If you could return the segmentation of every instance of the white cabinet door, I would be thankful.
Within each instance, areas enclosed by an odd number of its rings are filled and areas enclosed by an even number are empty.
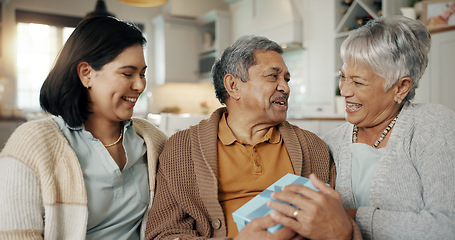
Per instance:
[[[153,82],[155,86],[170,82],[196,82],[199,78],[199,64],[197,60],[199,55],[199,45],[201,41],[198,25],[195,21],[183,19],[177,19],[169,17],[158,16],[152,21],[154,26],[154,50],[153,54],[154,76]]]
[[[429,70],[431,90],[430,94],[431,102],[443,104],[455,111],[455,31],[446,31],[448,32],[432,34],[432,49],[430,55],[430,66]]]
[[[426,102],[442,104],[455,111],[455,31],[447,31],[445,32],[432,34],[432,44],[430,54],[429,64],[427,69],[419,84],[420,85],[417,89],[415,98],[415,102]]]

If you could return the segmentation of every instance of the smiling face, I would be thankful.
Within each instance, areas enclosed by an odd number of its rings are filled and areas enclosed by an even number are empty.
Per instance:
[[[83,84],[89,86],[90,110],[93,113],[89,116],[89,120],[97,119],[117,122],[131,118],[133,113],[133,108],[140,95],[144,90],[146,85],[145,72],[146,68],[142,46],[137,44],[127,48],[122,52],[113,60],[105,65],[98,71],[88,66],[89,72],[89,80]]]
[[[350,65],[344,65],[340,72],[340,91],[346,102],[346,119],[347,121],[360,127],[374,127],[394,117],[399,110],[398,104],[396,104],[394,98],[396,90],[396,85],[392,86],[389,90],[385,91],[384,90],[385,79],[377,75],[368,68],[357,65],[354,66]]]
[[[239,83],[240,97],[242,101],[243,109],[248,115],[248,117],[261,123],[270,123],[272,126],[278,124],[286,120],[288,105],[288,101],[290,90],[288,83],[290,79],[290,75],[282,57],[280,54],[274,51],[257,51],[255,54],[256,64],[252,66],[248,69],[248,81]]]

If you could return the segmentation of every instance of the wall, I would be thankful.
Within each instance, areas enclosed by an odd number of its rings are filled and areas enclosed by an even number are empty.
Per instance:
[[[83,17],[89,12],[94,11],[96,4],[96,0],[11,0],[7,1],[2,1],[2,49],[2,56],[0,56],[0,76],[3,76],[8,82],[6,94],[2,100],[12,108],[15,104],[15,78],[16,74],[15,69],[16,58],[15,53],[15,37],[16,33],[15,10],[18,9],[46,13],[79,17]],[[150,30],[151,26],[150,19],[161,13],[161,7],[145,8],[141,8],[127,5],[116,0],[105,0],[108,11],[114,14],[117,18],[144,24],[147,39],[150,39]],[[147,44],[147,50],[151,49],[151,44]],[[147,62],[151,61],[150,57],[147,57]]]

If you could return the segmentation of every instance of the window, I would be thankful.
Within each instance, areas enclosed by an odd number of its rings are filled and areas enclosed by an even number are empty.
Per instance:
[[[16,97],[17,108],[23,109],[27,112],[31,112],[42,111],[39,102],[39,97],[41,86],[55,62],[56,58],[64,44],[82,18],[39,13],[21,10],[16,10],[17,33],[16,70],[17,74]],[[136,104],[135,111],[139,114],[147,112],[147,95],[143,93]],[[144,28],[143,24],[136,23],[142,31]]]
[[[16,10],[17,32],[17,52],[16,57],[17,87],[17,107],[29,111],[40,111],[39,96],[41,86],[52,67],[64,43],[73,31],[75,26],[81,21],[81,18],[63,16]]]
[[[46,77],[52,67],[57,56],[64,43],[75,28],[59,27],[42,24],[28,23],[17,23],[17,30],[17,104],[19,108],[31,111],[40,111],[39,98],[40,88]]]

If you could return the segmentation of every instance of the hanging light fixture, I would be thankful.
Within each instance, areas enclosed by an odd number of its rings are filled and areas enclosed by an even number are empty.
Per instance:
[[[131,5],[139,7],[154,7],[164,5],[169,0],[119,0],[119,1],[129,5]]]
[[[96,6],[94,11],[88,13],[85,18],[101,16],[114,16],[113,14],[107,11],[107,8],[105,3],[104,0],[97,0]]]

